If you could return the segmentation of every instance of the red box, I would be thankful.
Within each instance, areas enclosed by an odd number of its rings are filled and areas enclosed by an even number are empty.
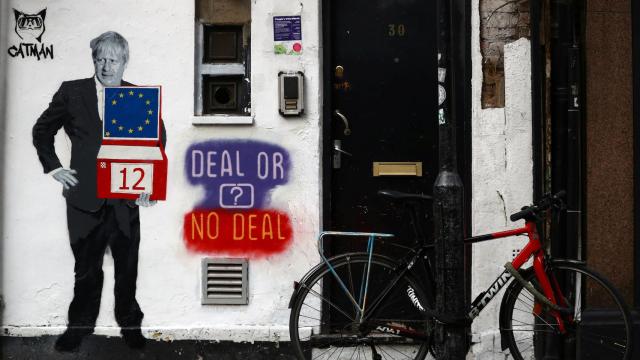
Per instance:
[[[167,158],[161,146],[112,145],[103,145],[98,155],[97,163],[98,197],[103,198],[137,199],[141,193],[151,193],[150,200],[165,200],[167,184]]]
[[[161,134],[161,90],[159,86],[149,86],[137,87],[130,86],[126,87],[105,87],[104,102],[103,140],[97,159],[97,198],[116,199],[137,199],[141,193],[151,193],[150,200],[165,200],[167,184],[167,158],[160,140]]]

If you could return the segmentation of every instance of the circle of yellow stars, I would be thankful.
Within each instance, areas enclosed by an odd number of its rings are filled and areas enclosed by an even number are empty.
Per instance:
[[[137,131],[141,132],[144,130],[144,126],[148,125],[152,122],[147,117],[143,124],[137,127]],[[130,128],[126,129],[121,125],[117,127],[118,132],[126,131],[130,134],[135,132],[134,128]],[[129,90],[127,94],[130,96],[136,96],[136,93],[132,90]],[[144,99],[144,94],[140,91],[137,95],[139,99]],[[126,96],[124,91],[118,94],[118,98],[123,98]],[[118,101],[114,98],[111,102],[112,107],[113,106],[117,105]],[[119,122],[114,117],[111,121],[112,124],[115,125]],[[144,100],[146,105],[148,106],[152,105],[150,100]],[[148,108],[147,113],[149,115],[153,115],[153,110]],[[105,134],[106,138],[112,135],[108,130]]]

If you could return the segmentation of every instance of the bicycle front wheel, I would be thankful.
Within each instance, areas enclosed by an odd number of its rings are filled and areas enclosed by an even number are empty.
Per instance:
[[[593,359],[626,360],[631,357],[631,324],[629,312],[622,298],[610,282],[596,272],[582,265],[558,261],[552,263],[548,272],[557,301],[570,309],[570,313],[560,315],[561,321],[556,318],[553,312],[540,303],[518,282],[514,281],[507,290],[502,310],[505,317],[501,322],[502,341],[507,340],[509,349],[514,359],[518,360],[541,359],[550,354],[563,359]],[[541,289],[533,271],[527,271],[526,279],[538,289]],[[560,325],[564,325],[564,332]]]
[[[389,259],[374,255],[370,264],[367,254],[348,254],[331,260],[331,267],[325,264],[318,268],[301,283],[291,306],[290,327],[291,341],[299,359],[363,359],[373,360],[386,359],[424,359],[429,349],[429,342],[433,324],[424,310],[430,308],[431,302],[417,279],[410,272],[398,277],[397,266]]]

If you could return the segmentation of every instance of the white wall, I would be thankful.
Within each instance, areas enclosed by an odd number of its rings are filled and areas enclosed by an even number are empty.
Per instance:
[[[480,51],[478,2],[474,1],[472,7],[472,152],[472,234],[477,235],[520,227],[524,222],[513,223],[508,219],[509,215],[532,202],[533,185],[532,138],[530,42],[525,38],[506,45],[504,51],[505,75],[505,108],[495,109],[481,109],[482,67],[482,57]],[[504,264],[512,259],[514,249],[519,250],[527,239],[510,237],[472,245],[472,279],[471,300],[481,291],[486,290],[504,269]],[[504,290],[502,290],[483,311],[472,325],[472,346],[470,358],[479,359],[503,358],[500,348],[498,311]]]
[[[106,30],[117,30],[129,40],[132,55],[124,78],[136,84],[161,84],[163,88],[163,115],[168,134],[169,180],[168,201],[142,211],[142,238],[139,267],[138,299],[145,314],[143,325],[148,333],[160,338],[206,338],[241,340],[275,340],[288,338],[288,300],[293,282],[318,260],[314,244],[320,221],[320,136],[321,72],[320,1],[308,0],[293,2],[270,0],[252,1],[252,109],[255,119],[252,126],[193,126],[194,9],[192,1],[151,0],[134,2],[121,0],[76,1],[11,0],[8,6],[33,14],[47,6],[45,43],[54,44],[54,60],[8,58],[6,128],[1,141],[7,150],[2,202],[3,243],[2,278],[6,306],[2,325],[14,335],[37,335],[61,332],[65,324],[67,307],[73,290],[73,259],[68,242],[64,203],[59,184],[43,174],[31,142],[31,128],[62,81],[92,76],[89,40]],[[289,182],[274,191],[270,207],[288,212],[294,229],[293,245],[283,253],[250,262],[250,298],[248,306],[204,306],[200,304],[200,255],[186,250],[182,236],[183,215],[192,210],[202,192],[186,183],[184,158],[187,146],[206,139],[252,139],[278,143],[289,151],[293,163]],[[505,48],[506,109],[480,109],[481,69],[477,2],[473,2],[472,44],[473,58],[472,173],[472,221],[474,234],[511,228],[508,215],[531,201],[532,184],[529,41],[521,40]],[[509,239],[474,245],[472,296],[487,287],[522,241]],[[279,70],[304,70],[307,96],[304,117],[284,120],[277,112],[276,76]],[[304,55],[298,57],[273,55],[272,28],[272,15],[302,14]],[[474,356],[489,359],[498,345],[497,297],[473,325]],[[113,312],[113,261],[106,255],[104,291],[97,333],[117,335]],[[10,44],[18,42],[9,14],[3,12],[3,25]],[[70,142],[59,133],[56,146],[64,162],[68,161]]]
[[[0,134],[5,134],[5,125],[7,122],[5,115],[6,102],[5,98],[6,92],[6,70],[7,60],[4,56],[0,58]],[[3,15],[0,19],[0,49],[6,48],[7,40],[7,34],[1,30],[8,26],[11,19]],[[9,8],[7,2],[0,0],[0,14],[7,14]],[[0,163],[4,163],[5,145],[4,141],[0,139]],[[0,166],[0,198],[3,198],[2,185],[4,177],[4,168]],[[2,313],[4,306],[4,299],[3,295],[0,299],[0,314]],[[0,234],[3,234],[3,224],[0,220]],[[0,290],[3,286],[2,278],[0,275]],[[2,259],[2,248],[0,245],[0,259]],[[0,213],[2,212],[2,208],[0,206]]]
[[[145,314],[143,325],[147,333],[160,338],[206,338],[242,340],[275,340],[288,337],[288,302],[293,283],[318,260],[315,244],[320,215],[319,125],[320,119],[320,14],[318,0],[290,2],[272,0],[252,1],[252,105],[255,123],[250,126],[193,126],[194,2],[163,0],[131,1],[117,0],[77,1],[11,0],[8,5],[27,13],[35,13],[47,7],[46,28],[42,42],[54,45],[54,59],[37,61],[33,58],[8,58],[6,128],[1,139],[7,149],[6,176],[2,200],[2,221],[4,225],[2,273],[6,306],[2,325],[14,335],[37,335],[61,332],[66,323],[66,315],[73,289],[73,258],[69,244],[64,204],[59,183],[44,174],[31,142],[31,128],[62,81],[93,76],[89,40],[105,31],[114,29],[128,39],[130,47],[130,60],[124,79],[137,84],[163,85],[163,116],[168,135],[167,153],[169,160],[168,201],[141,211],[141,240],[137,298]],[[200,261],[203,255],[187,251],[182,236],[183,217],[200,200],[201,190],[188,184],[185,174],[185,151],[190,144],[209,139],[250,139],[276,143],[288,150],[292,163],[289,183],[274,190],[269,207],[289,213],[294,234],[292,245],[285,252],[250,261],[249,306],[202,306],[200,295]],[[305,71],[306,80],[306,110],[302,118],[284,119],[277,112],[277,73],[281,70]],[[302,15],[304,52],[302,56],[278,56],[273,54],[272,15]],[[105,280],[97,333],[114,335],[119,332],[113,316],[113,262],[108,254],[104,263]],[[61,130],[56,139],[57,150],[64,164],[68,163],[70,143]],[[20,42],[13,30],[13,13],[3,13],[4,34],[8,34],[9,44]]]

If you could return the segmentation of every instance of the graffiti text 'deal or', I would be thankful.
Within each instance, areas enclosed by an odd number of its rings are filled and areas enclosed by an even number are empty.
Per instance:
[[[211,209],[241,205],[245,208],[264,208],[269,201],[270,192],[277,186],[286,184],[288,180],[288,173],[291,165],[288,153],[284,148],[273,144],[258,141],[236,140],[221,140],[196,143],[188,148],[185,158],[185,171],[190,184],[197,186],[202,186],[205,191],[203,199],[195,207]]]

